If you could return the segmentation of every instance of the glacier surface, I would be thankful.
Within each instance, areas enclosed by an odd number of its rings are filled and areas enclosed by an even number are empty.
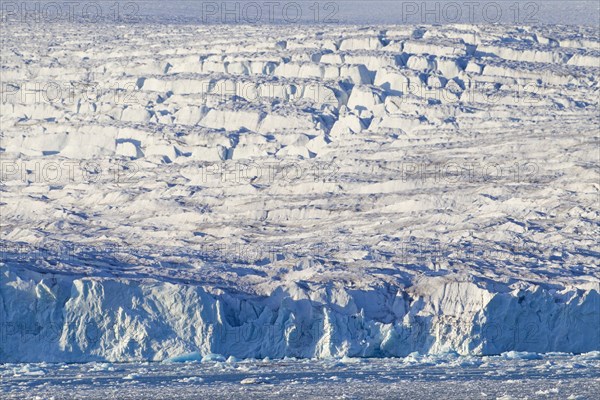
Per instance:
[[[319,26],[245,26],[50,24],[28,32],[21,24],[3,24],[1,150],[2,261],[0,265],[0,362],[127,362],[245,358],[389,357],[422,354],[496,355],[511,351],[583,353],[600,350],[600,281],[598,240],[598,83],[600,56],[598,31],[592,28],[487,25]]]

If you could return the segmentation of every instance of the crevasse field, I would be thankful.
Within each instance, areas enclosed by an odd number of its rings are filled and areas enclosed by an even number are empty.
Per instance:
[[[289,13],[265,21],[252,14],[222,14],[224,2],[89,2],[86,14],[77,8],[65,17],[63,3],[29,2],[2,3],[0,154],[0,397],[8,399],[246,399],[281,398],[324,399],[596,399],[600,394],[600,88],[600,7],[594,2],[481,2],[504,11],[504,20],[492,20],[489,13],[448,21],[448,2],[430,2],[424,15],[421,2],[349,2],[297,3],[304,16],[292,21]],[[249,11],[247,2],[229,2],[228,9]],[[104,11],[102,17],[89,19],[91,9]]]

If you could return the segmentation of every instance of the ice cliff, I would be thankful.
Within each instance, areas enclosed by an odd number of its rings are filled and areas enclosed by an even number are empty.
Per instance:
[[[214,354],[239,358],[328,357],[378,357],[405,356],[413,352],[488,355],[511,351],[580,353],[599,349],[600,342],[600,298],[598,287],[550,289],[534,285],[513,285],[440,278],[425,279],[409,287],[380,286],[354,290],[336,284],[278,287],[268,296],[246,296],[209,287],[153,281],[90,278],[43,274],[4,267],[0,269],[0,315],[3,326],[0,359],[4,362],[54,361],[58,362],[103,360],[116,361],[163,360],[189,353]]]

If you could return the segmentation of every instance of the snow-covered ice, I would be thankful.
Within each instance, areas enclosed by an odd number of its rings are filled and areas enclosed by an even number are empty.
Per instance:
[[[174,363],[142,363],[122,364],[100,363],[74,364],[0,364],[3,399],[87,399],[141,399],[162,398],[193,399],[203,398],[236,399],[294,398],[313,399],[333,398],[338,399],[406,399],[427,400],[439,398],[452,399],[594,399],[600,390],[600,379],[597,373],[600,363],[598,352],[575,356],[556,354],[533,357],[530,352],[488,357],[460,357],[450,354],[442,356],[424,356],[412,355],[404,359],[367,359],[345,358],[334,360],[239,360]]]
[[[598,260],[598,33],[592,29],[476,25],[363,27],[335,25],[326,29],[295,27],[244,26],[232,32],[227,26],[157,25],[46,25],[32,32],[6,23],[3,42],[2,185],[3,261],[0,268],[1,360],[13,362],[114,361],[163,360],[195,352],[242,358],[405,356],[412,353],[483,355],[512,351],[581,353],[600,349],[600,306]]]
[[[600,343],[599,118],[600,37],[595,27],[503,25],[275,25],[121,24],[98,22],[94,24],[2,24],[1,155],[0,369],[3,397],[69,398],[75,389],[82,398],[199,397],[262,398],[266,396],[318,398],[319,389],[350,398],[400,393],[407,398],[496,398],[591,398],[597,393]]]

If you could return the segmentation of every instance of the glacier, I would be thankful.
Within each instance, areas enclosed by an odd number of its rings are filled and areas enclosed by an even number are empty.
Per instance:
[[[413,353],[432,354],[493,355],[510,351],[583,353],[597,350],[599,342],[599,312],[600,298],[598,285],[580,288],[546,289],[536,285],[504,284],[447,278],[426,278],[408,288],[385,285],[353,290],[334,284],[279,287],[269,296],[251,296],[233,293],[214,287],[163,282],[59,276],[4,267],[0,300],[3,324],[3,343],[0,355],[3,362],[160,361],[196,352],[200,356],[214,354],[239,358],[259,358],[400,357]]]
[[[24,31],[23,25],[3,22],[0,151],[1,158],[0,363],[124,362],[307,358],[372,358],[459,355],[467,357],[547,353],[588,353],[600,350],[600,283],[598,235],[598,129],[599,36],[594,27],[454,24],[442,25],[276,25],[260,25],[124,24],[98,22],[94,25],[54,23]]]

